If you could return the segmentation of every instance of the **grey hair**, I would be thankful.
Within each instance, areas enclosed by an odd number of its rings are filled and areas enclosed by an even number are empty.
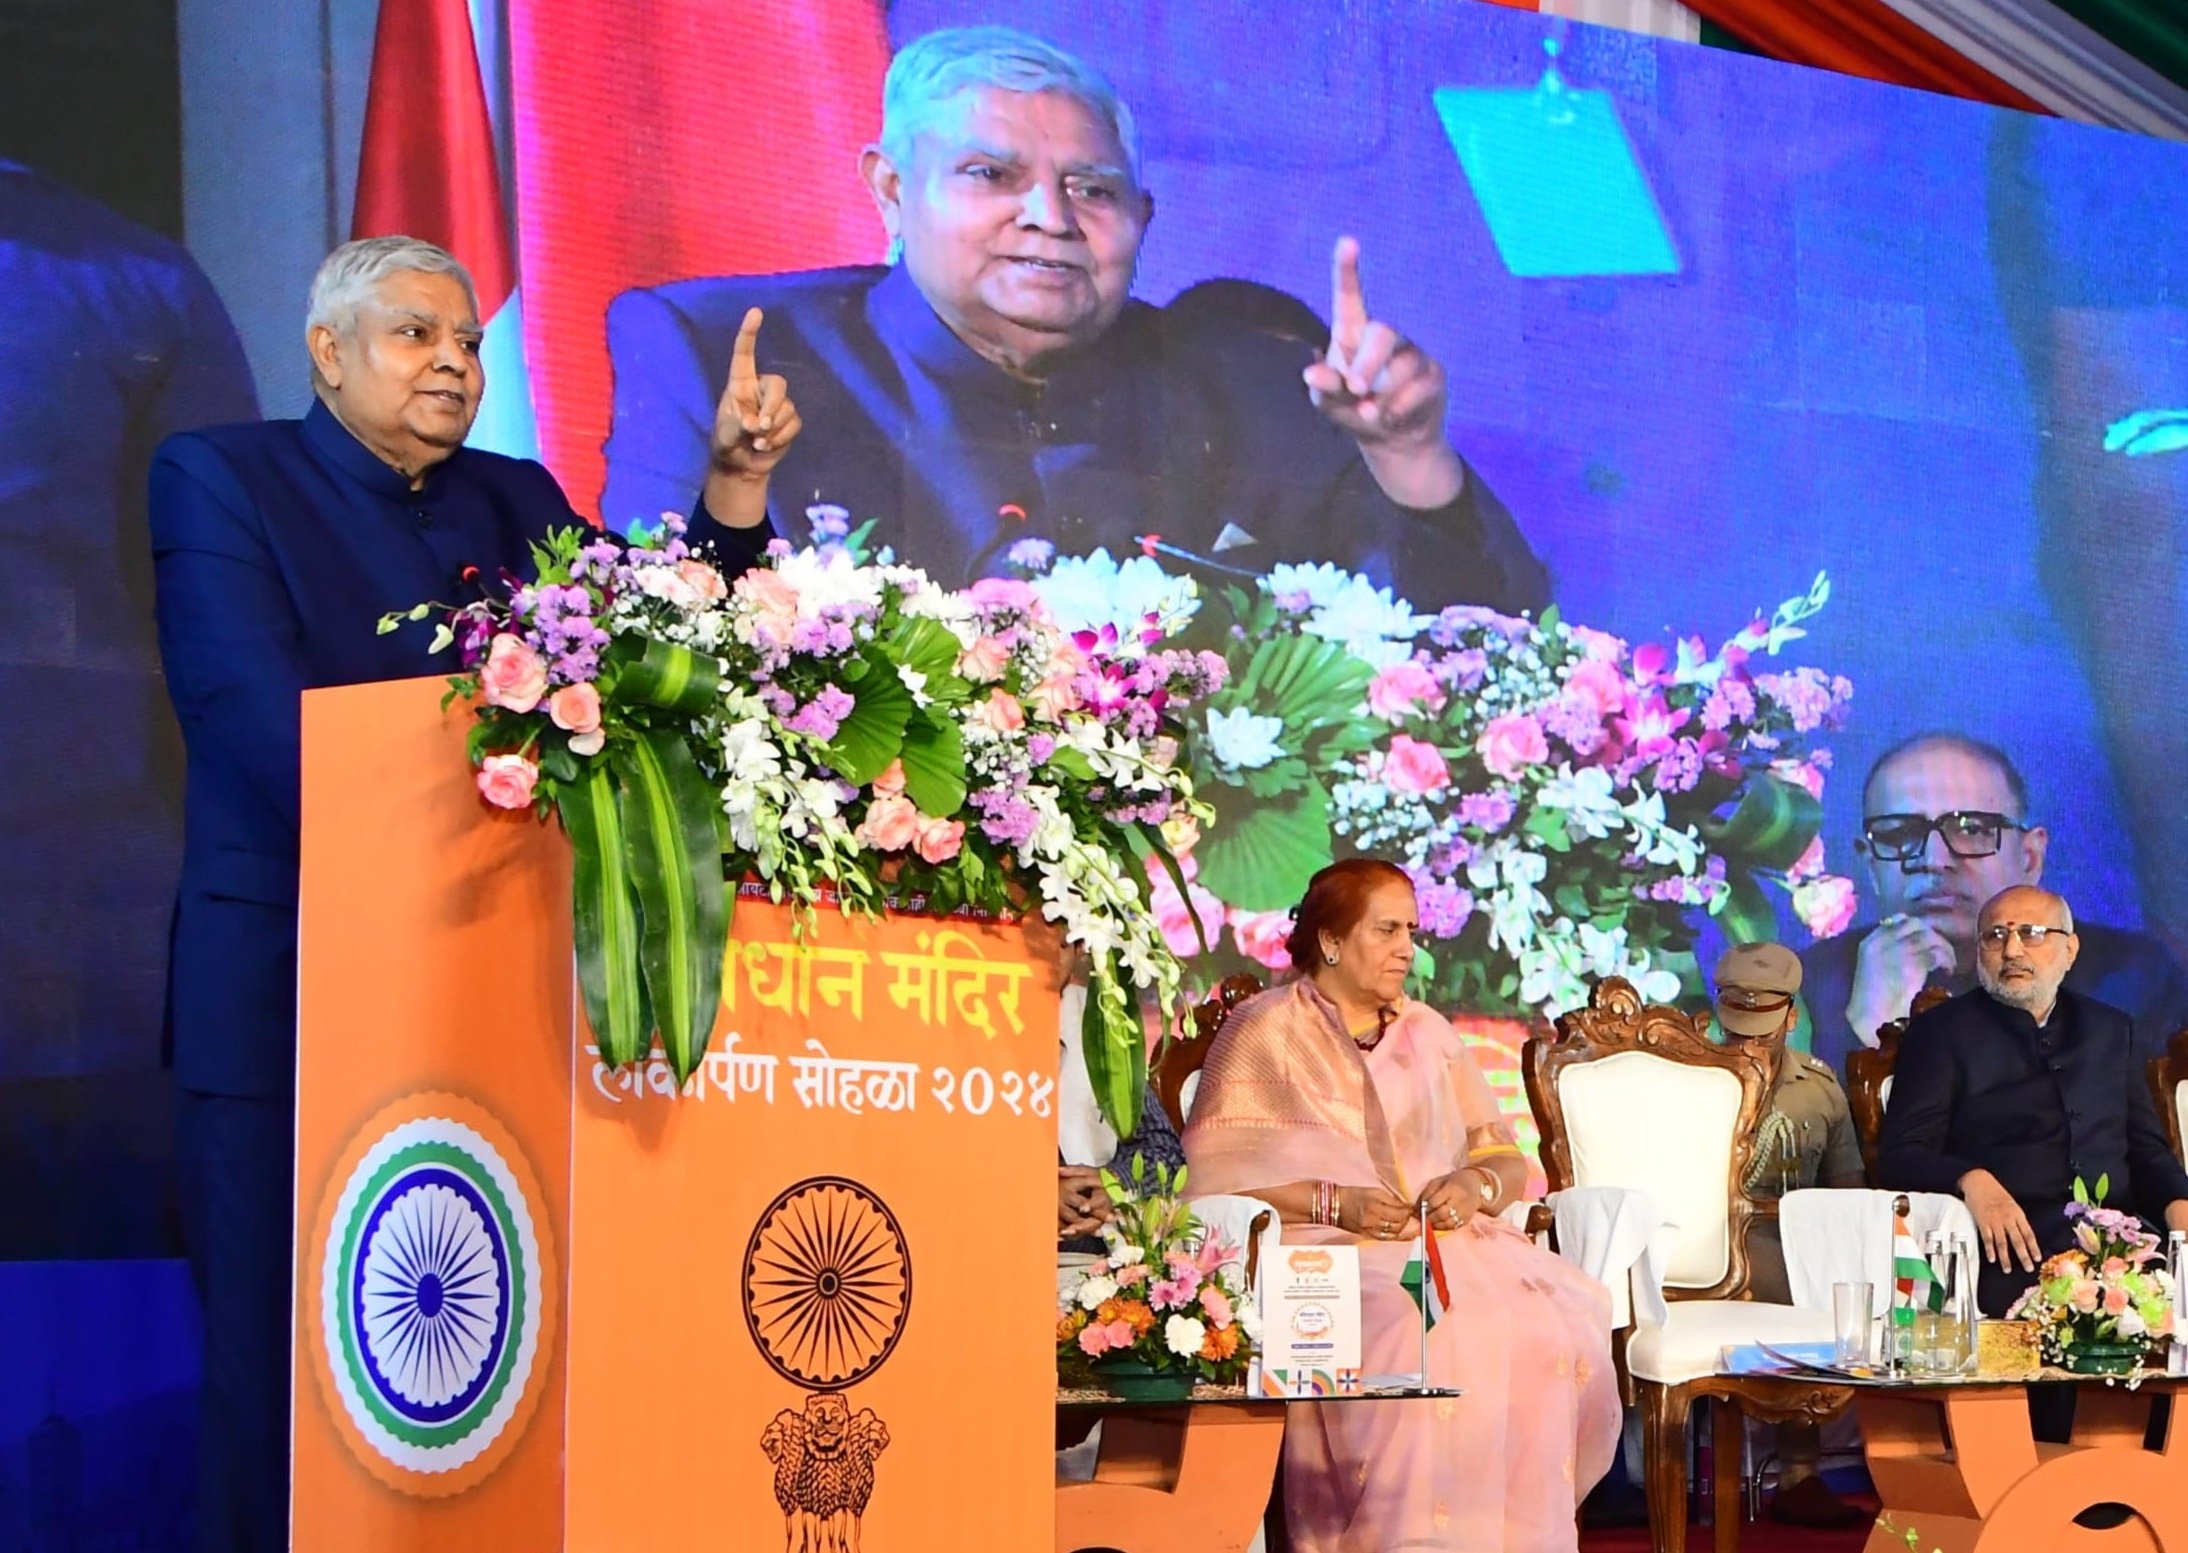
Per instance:
[[[909,159],[913,141],[944,104],[967,91],[986,88],[1021,93],[1060,92],[1079,101],[1108,121],[1126,157],[1126,167],[1135,187],[1141,184],[1138,134],[1133,115],[1106,78],[1079,59],[1026,32],[1002,26],[975,26],[940,30],[924,34],[896,54],[885,76],[880,148],[901,169]]]
[[[324,325],[340,336],[354,332],[359,308],[373,300],[381,283],[391,275],[406,272],[452,275],[461,285],[475,317],[478,311],[478,292],[468,269],[443,247],[404,234],[354,240],[338,247],[322,262],[310,286],[306,330]]]

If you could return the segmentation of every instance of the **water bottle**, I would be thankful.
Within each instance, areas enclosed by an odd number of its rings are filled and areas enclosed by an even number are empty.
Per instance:
[[[2170,1378],[2188,1376],[2188,1286],[2188,1231],[2169,1231],[2165,1265],[2172,1287],[2173,1334],[2166,1347],[2165,1372]]]

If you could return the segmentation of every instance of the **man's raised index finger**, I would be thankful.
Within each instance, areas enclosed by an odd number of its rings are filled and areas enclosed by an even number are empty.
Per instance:
[[[1331,322],[1333,342],[1341,353],[1348,356],[1358,347],[1361,335],[1369,321],[1359,271],[1359,245],[1355,237],[1339,237],[1333,252],[1333,293]]]
[[[733,348],[731,369],[733,377],[752,378],[757,377],[756,344],[763,317],[763,311],[756,306],[748,309],[740,325]]]

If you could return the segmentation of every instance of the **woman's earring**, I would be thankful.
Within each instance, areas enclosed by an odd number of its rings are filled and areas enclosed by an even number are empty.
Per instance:
[[[1333,966],[1339,964],[1339,958],[1336,954],[1325,951],[1324,957],[1326,965]]]

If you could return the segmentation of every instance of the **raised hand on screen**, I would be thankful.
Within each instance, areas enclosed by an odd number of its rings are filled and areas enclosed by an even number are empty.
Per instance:
[[[726,387],[718,404],[710,451],[713,471],[761,481],[776,467],[803,426],[784,377],[758,371],[757,342],[764,314],[756,306],[746,312],[734,344]]]
[[[1456,497],[1464,482],[1463,466],[1444,435],[1447,377],[1434,359],[1390,325],[1370,316],[1361,282],[1359,242],[1349,236],[1338,239],[1334,251],[1330,342],[1325,358],[1306,367],[1304,377],[1314,403],[1328,419],[1355,439],[1379,484],[1394,501],[1417,508],[1441,507]]]

